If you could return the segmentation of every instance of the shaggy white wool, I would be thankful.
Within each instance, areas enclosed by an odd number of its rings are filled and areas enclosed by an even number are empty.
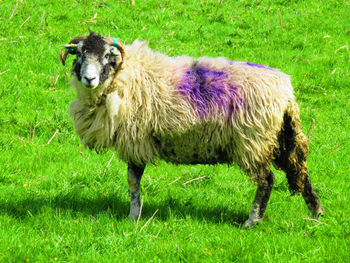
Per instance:
[[[243,101],[243,106],[227,120],[227,113],[217,107],[210,109],[210,114],[200,119],[195,108],[188,98],[179,92],[178,84],[186,71],[193,64],[194,59],[188,56],[170,57],[149,49],[146,42],[136,40],[132,45],[126,46],[126,56],[123,69],[119,70],[113,79],[93,90],[86,89],[74,76],[71,84],[77,91],[77,99],[71,103],[70,110],[74,120],[76,130],[84,145],[93,148],[114,148],[121,159],[127,162],[131,161],[137,164],[144,164],[163,159],[177,163],[195,163],[236,162],[256,181],[261,167],[269,165],[272,158],[274,148],[278,147],[277,136],[281,128],[284,113],[288,110],[298,122],[298,111],[289,77],[278,70],[250,66],[240,62],[231,62],[224,58],[213,58],[203,57],[196,60],[198,65],[207,66],[214,70],[227,72],[228,81],[234,84]]]

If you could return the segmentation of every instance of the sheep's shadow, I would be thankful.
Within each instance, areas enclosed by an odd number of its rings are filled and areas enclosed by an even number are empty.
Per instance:
[[[0,214],[6,214],[20,219],[24,219],[29,216],[35,216],[35,214],[42,213],[44,208],[68,210],[72,213],[84,213],[88,216],[93,216],[98,218],[98,214],[105,213],[110,215],[117,220],[124,220],[127,216],[129,212],[129,202],[114,195],[101,196],[96,198],[85,198],[67,195],[59,195],[51,199],[47,199],[33,196],[19,201],[0,201]],[[223,206],[216,206],[208,208],[194,205],[189,202],[183,203],[181,199],[167,198],[169,199],[151,204],[148,203],[143,205],[142,214],[142,218],[148,218],[152,216],[154,212],[158,209],[157,218],[166,222],[170,217],[183,218],[190,217],[202,221],[218,224],[227,223],[239,226],[247,219],[247,214],[241,210],[233,210]]]

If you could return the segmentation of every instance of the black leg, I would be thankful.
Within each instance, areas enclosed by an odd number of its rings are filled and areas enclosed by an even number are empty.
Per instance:
[[[311,211],[312,215],[313,218],[317,218],[318,216],[323,215],[323,209],[321,205],[320,201],[311,183],[309,176],[306,176],[305,179],[304,189],[303,190],[302,195],[306,203],[309,210]]]
[[[257,189],[254,201],[251,208],[248,220],[245,222],[243,227],[246,228],[250,227],[262,221],[266,210],[267,204],[269,200],[271,192],[274,182],[274,175],[272,171],[270,170],[267,175],[264,182],[258,185],[258,189]]]
[[[131,199],[130,204],[130,208],[129,219],[133,220],[138,218],[140,211],[140,183],[144,170],[145,166],[137,166],[129,162],[128,167],[128,181],[130,192]]]
[[[292,111],[289,115],[287,112],[284,116],[284,122],[280,133],[278,137],[279,147],[274,153],[274,160],[277,167],[282,169],[286,172],[289,188],[292,194],[301,192],[308,208],[311,212],[313,217],[318,217],[319,215],[323,215],[323,209],[316,193],[312,186],[309,176],[306,161],[309,149],[308,148],[308,139],[302,132],[299,117],[294,115]]]

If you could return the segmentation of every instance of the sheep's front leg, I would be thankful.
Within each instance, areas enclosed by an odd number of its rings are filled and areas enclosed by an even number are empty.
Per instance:
[[[258,185],[258,189],[257,189],[254,201],[251,208],[248,220],[245,222],[243,227],[246,228],[250,227],[262,221],[264,216],[271,192],[274,182],[274,174],[270,170],[264,182],[264,183]]]
[[[131,163],[129,163],[128,166],[128,181],[130,192],[131,199],[130,204],[130,208],[129,219],[132,220],[137,219],[139,215],[140,211],[140,183],[144,170],[145,166],[138,166]]]

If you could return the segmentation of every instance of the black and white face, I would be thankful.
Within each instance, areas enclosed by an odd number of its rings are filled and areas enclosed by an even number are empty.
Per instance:
[[[71,47],[70,54],[76,54],[76,58],[73,63],[72,72],[85,87],[89,89],[93,89],[99,86],[104,84],[116,71],[118,67],[119,56],[119,52],[116,47],[110,45],[106,43],[103,39],[103,37],[92,32],[86,39],[81,41],[73,47]]]

